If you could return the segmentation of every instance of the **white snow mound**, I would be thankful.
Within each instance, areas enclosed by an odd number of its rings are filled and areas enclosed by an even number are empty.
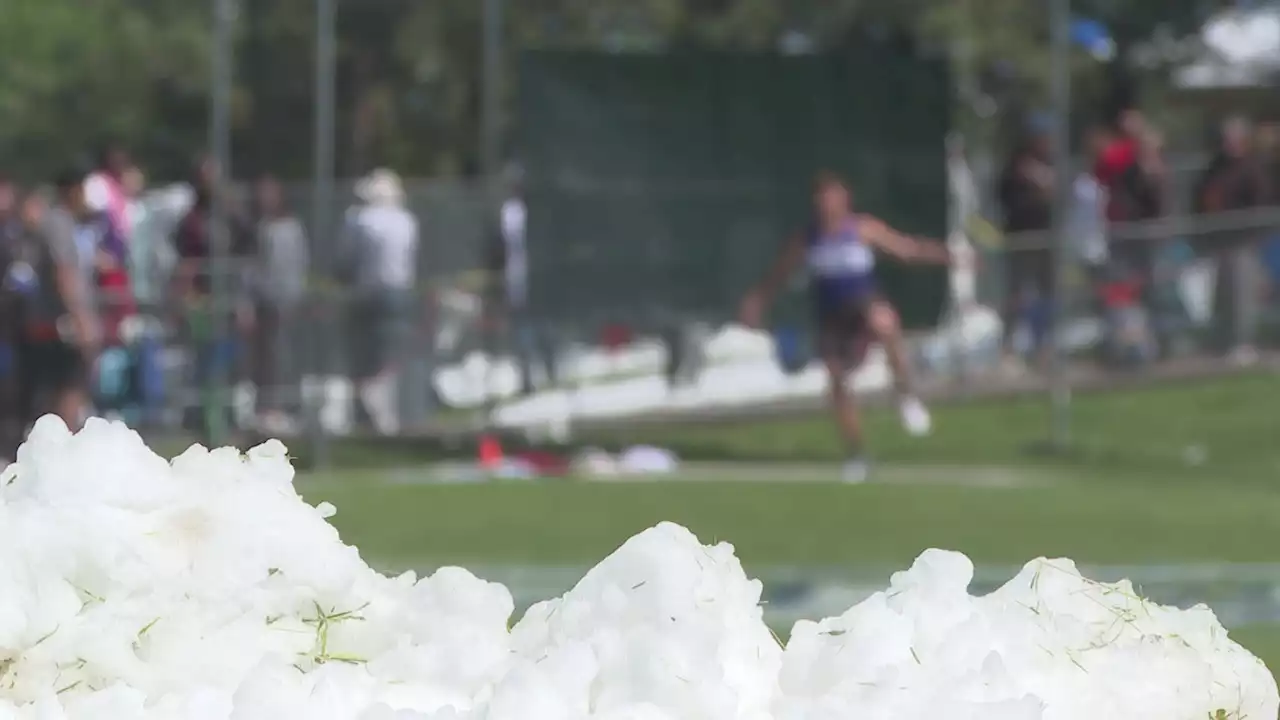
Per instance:
[[[1070,561],[1034,561],[1000,590],[981,598],[966,593],[973,565],[957,552],[929,551],[881,592],[835,619],[797,623],[785,652],[762,622],[760,582],[747,578],[728,544],[707,547],[681,526],[664,524],[639,534],[592,570],[565,597],[536,605],[510,630],[511,594],[458,568],[445,568],[426,578],[381,576],[325,522],[333,507],[310,507],[296,494],[284,446],[273,441],[246,454],[195,447],[168,464],[124,426],[94,420],[76,436],[53,418],[44,418],[0,484],[0,720],[965,720],[1182,720],[1276,718],[1279,703],[1275,681],[1262,663],[1230,640],[1208,608],[1181,610],[1145,603],[1127,584],[1101,585],[1081,577]]]

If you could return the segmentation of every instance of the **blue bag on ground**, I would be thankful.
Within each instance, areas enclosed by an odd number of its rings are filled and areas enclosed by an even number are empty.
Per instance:
[[[794,375],[800,373],[809,365],[813,358],[811,346],[803,332],[797,328],[791,327],[782,327],[774,329],[775,358],[784,373],[788,375]]]

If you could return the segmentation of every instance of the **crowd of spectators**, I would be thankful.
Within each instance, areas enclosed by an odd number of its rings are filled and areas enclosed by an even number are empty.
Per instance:
[[[276,435],[297,429],[300,407],[296,354],[312,276],[307,229],[289,207],[280,181],[266,174],[246,189],[223,181],[216,163],[207,156],[194,162],[189,176],[170,186],[148,189],[143,172],[122,148],[109,145],[93,162],[73,163],[45,181],[24,185],[0,176],[0,458],[11,457],[33,420],[53,412],[74,428],[90,414],[118,415],[136,425],[157,421],[159,408],[173,406],[173,394],[194,388],[194,396],[179,401],[187,426],[206,439],[225,438],[233,420],[230,392],[236,380],[251,380],[257,390],[252,421],[261,432]],[[380,169],[357,184],[357,199],[340,231],[337,268],[326,276],[344,285],[363,356],[353,374],[366,416],[380,432],[396,432],[395,384],[399,346],[406,332],[408,297],[416,283],[418,220],[406,209],[398,176]],[[183,380],[174,383],[161,357],[173,346],[184,348]]]
[[[1177,248],[1213,267],[1210,345],[1237,362],[1254,362],[1264,299],[1268,291],[1268,255],[1277,233],[1241,211],[1279,205],[1280,136],[1272,125],[1257,128],[1242,118],[1231,118],[1220,125],[1211,157],[1186,197],[1178,197],[1166,153],[1164,136],[1137,110],[1125,109],[1088,129],[1081,144],[1085,157],[1072,181],[1066,220],[1067,255],[1083,280],[1084,293],[1062,290],[1064,305],[1083,300],[1091,314],[1106,318],[1104,344],[1112,359],[1149,360],[1169,351],[1171,342],[1160,321],[1180,299],[1171,288],[1179,276],[1162,271],[1161,258]],[[1026,357],[1035,365],[1045,362],[1051,303],[1058,291],[1051,226],[1057,196],[1050,121],[1036,116],[1027,123],[1024,137],[1011,154],[1001,174],[998,189],[1007,247],[1010,290],[1004,310],[1007,354],[1012,358]],[[1183,224],[1175,221],[1175,206],[1191,214]],[[1196,219],[1218,218],[1212,225],[1197,224]]]

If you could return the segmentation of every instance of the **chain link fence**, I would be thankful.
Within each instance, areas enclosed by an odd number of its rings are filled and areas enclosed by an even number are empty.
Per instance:
[[[530,93],[529,48],[628,46],[627,13],[560,11],[506,2],[429,6],[404,0],[235,3],[234,28],[219,52],[235,82],[221,98],[223,159],[237,179],[269,172],[284,177],[287,206],[307,230],[309,257],[305,295],[288,308],[261,307],[209,337],[171,292],[172,233],[190,192],[178,185],[147,194],[132,247],[138,313],[99,366],[98,406],[158,433],[193,429],[213,411],[248,433],[326,439],[377,432],[368,404],[395,415],[382,429],[414,438],[449,428],[515,427],[548,429],[638,417],[751,411],[778,405],[820,407],[825,379],[812,358],[807,296],[799,276],[778,303],[766,332],[734,326],[738,298],[807,208],[805,178],[821,163],[833,163],[856,183],[860,206],[911,232],[939,234],[945,223],[941,133],[952,127],[951,78],[942,62],[858,44],[854,59],[822,55],[822,43],[797,54],[672,54],[685,66],[654,63],[660,53],[543,53],[542,92]],[[1109,231],[1112,256],[1141,259],[1141,279],[1074,258],[1061,288],[1072,375],[1138,378],[1192,361],[1219,370],[1267,351],[1275,328],[1278,208],[1193,218],[1188,201],[1206,158],[1174,157],[1165,219]],[[941,271],[882,265],[883,278],[912,326],[912,345],[924,386],[944,396],[1043,386],[1043,314],[1016,310],[1021,268],[1048,264],[1050,236],[1006,238],[998,230],[993,161],[971,155],[969,189],[951,188],[949,242],[972,245],[982,263],[954,273],[939,317]],[[405,183],[406,207],[421,224],[416,287],[406,306],[393,388],[361,389],[358,366],[373,321],[365,298],[340,280],[342,220],[355,201],[351,177],[381,165],[444,176],[490,176],[488,180],[411,179]],[[501,192],[494,168],[503,156],[519,156],[526,164],[533,265],[533,314],[501,312],[501,280],[491,271]],[[243,256],[222,264],[231,294],[215,301],[215,315],[253,304],[239,282],[256,261]],[[231,390],[212,399],[200,369],[211,353],[231,368]],[[858,383],[872,392],[887,386],[885,365],[874,352]],[[194,110],[173,121],[187,146],[203,116]],[[560,145],[528,137],[532,126],[542,126]],[[602,37],[585,32],[606,20],[620,25]],[[250,211],[247,187],[237,203]]]
[[[671,332],[642,332],[650,313],[697,281],[677,272],[637,289],[637,312],[600,315],[586,301],[576,318],[510,323],[492,305],[496,280],[485,269],[494,226],[495,193],[482,183],[407,182],[407,206],[422,224],[418,290],[407,308],[409,334],[399,353],[395,386],[382,402],[395,414],[394,433],[412,436],[490,423],[543,430],[633,417],[708,414],[778,406],[820,406],[824,377],[810,359],[801,278],[785,299],[769,332],[754,332],[732,325],[733,306],[702,314],[672,311]],[[1064,337],[1074,378],[1139,378],[1189,364],[1217,371],[1254,361],[1280,338],[1280,207],[1198,216],[1176,213],[1159,220],[1109,228],[1111,257],[1145,257],[1148,273],[1116,273],[1114,266],[1073,260],[1064,291]],[[288,436],[302,433],[311,412],[326,438],[374,433],[367,406],[380,402],[362,391],[354,369],[371,321],[358,294],[335,280],[336,248],[313,242],[307,294],[283,313],[231,328],[225,342],[234,380],[227,420],[248,432]],[[913,333],[912,342],[923,386],[937,394],[970,394],[1033,387],[1043,381],[1034,349],[1038,319],[1011,309],[1019,257],[1048,254],[1049,235],[1005,239],[976,211],[965,219],[953,214],[952,241],[970,242],[982,259],[976,270],[952,272],[952,299],[936,327]],[[109,352],[100,369],[100,405],[147,428],[169,431],[191,426],[203,402],[195,371],[200,350],[175,299],[166,295],[165,261],[157,260],[148,290],[119,350],[146,354],[133,386],[144,391],[124,399],[112,374],[131,364]],[[873,355],[858,377],[864,390],[884,389],[887,378],[883,362]],[[305,188],[289,187],[292,208],[304,221],[312,217]],[[156,236],[135,245],[164,247],[170,225],[158,220],[147,228]],[[343,183],[343,204],[332,209],[334,227],[319,237],[337,238],[351,183]],[[158,213],[173,216],[173,190],[149,196]],[[1189,188],[1198,169],[1194,158],[1179,162],[1178,184]],[[238,277],[255,261],[250,256],[227,266]],[[535,282],[578,283],[573,274],[556,274]],[[637,266],[636,272],[651,278],[664,276]]]

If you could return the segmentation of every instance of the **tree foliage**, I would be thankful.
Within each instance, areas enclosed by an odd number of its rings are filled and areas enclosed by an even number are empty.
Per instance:
[[[35,176],[109,135],[127,143],[159,174],[175,174],[206,141],[212,10],[210,0],[6,0],[0,4],[0,170]],[[905,42],[957,57],[961,77],[981,78],[993,68],[1014,68],[1019,93],[1042,99],[1047,80],[1047,0],[506,0],[502,35],[505,100],[513,98],[520,48],[573,47],[612,50],[654,50],[684,47],[774,48],[787,35],[810,39],[818,47],[854,43],[868,35],[899,35]],[[355,173],[384,162],[414,174],[466,174],[476,171],[481,128],[483,0],[339,0],[338,47],[337,157],[340,173]],[[311,172],[316,0],[240,0],[235,45],[234,166],[245,172],[271,170],[293,177]],[[1186,31],[1200,17],[1200,0],[1075,0],[1079,10],[1111,24],[1124,43],[1142,36],[1162,22]],[[1081,78],[1099,73],[1080,64]]]
[[[152,153],[191,145],[193,127],[182,122],[203,95],[207,76],[207,17],[193,14],[184,0],[95,0],[89,3],[60,0],[8,0],[0,5],[0,149],[11,172],[32,173],[51,164],[69,162],[74,152],[91,148],[110,135],[127,138]]]

